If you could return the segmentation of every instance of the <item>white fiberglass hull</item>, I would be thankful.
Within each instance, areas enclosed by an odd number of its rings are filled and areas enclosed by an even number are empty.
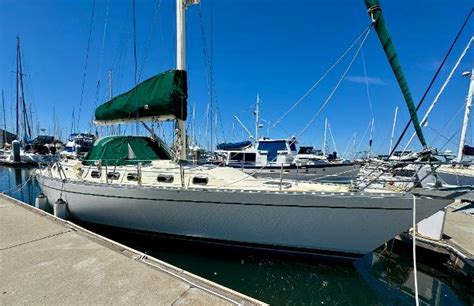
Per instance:
[[[274,192],[254,192],[235,190],[164,188],[88,183],[77,181],[66,181],[39,175],[38,180],[43,191],[51,204],[61,197],[67,203],[70,216],[75,219],[98,224],[143,231],[273,247],[294,249],[319,250],[335,253],[366,254],[410,227],[412,218],[412,197],[408,196],[375,194],[371,195],[343,193],[339,194]],[[448,204],[453,200],[420,198],[417,202],[417,221],[422,220]]]

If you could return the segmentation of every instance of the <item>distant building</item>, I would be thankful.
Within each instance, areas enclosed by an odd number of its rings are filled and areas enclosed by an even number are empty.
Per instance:
[[[11,144],[11,142],[16,139],[17,139],[17,136],[14,134],[7,131],[3,129],[0,129],[0,147],[3,148],[6,142]]]

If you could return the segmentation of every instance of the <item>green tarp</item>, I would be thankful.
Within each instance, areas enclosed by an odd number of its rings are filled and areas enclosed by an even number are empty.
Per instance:
[[[155,76],[139,84],[129,91],[114,98],[98,107],[95,112],[95,122],[98,124],[110,124],[142,120],[162,120],[177,119],[186,120],[187,114],[187,80],[186,71],[180,70],[170,70]]]
[[[369,11],[369,15],[374,19],[374,26],[389,62],[393,72],[394,73],[407,105],[417,135],[423,147],[426,147],[426,142],[423,133],[421,129],[416,110],[408,84],[406,80],[392,40],[389,34],[387,26],[386,26],[380,5],[379,0],[365,0],[366,6]]]
[[[98,139],[84,158],[83,164],[88,165],[94,165],[96,161],[100,161],[104,165],[120,165],[135,164],[139,162],[146,163],[155,160],[169,160],[171,158],[163,144],[152,139],[152,138],[140,136],[109,136]]]

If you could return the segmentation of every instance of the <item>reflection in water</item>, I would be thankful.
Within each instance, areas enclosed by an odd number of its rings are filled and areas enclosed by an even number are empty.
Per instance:
[[[36,197],[40,192],[39,186],[36,183],[32,177],[34,169],[15,168],[5,167],[0,167],[0,192],[3,192],[11,196],[33,205]]]
[[[413,304],[415,291],[414,286],[414,272],[411,263],[402,258],[392,258],[388,256],[383,256],[377,253],[367,254],[362,260],[357,261],[354,265],[366,283],[371,287],[373,291],[384,305],[398,305]],[[467,305],[472,305],[473,300],[472,291],[470,296],[468,286],[464,288],[455,288],[460,291],[465,290],[465,294],[461,293],[458,297],[455,292],[444,282],[440,278],[444,278],[449,279],[449,276],[445,277],[438,272],[440,279],[433,276],[430,272],[437,274],[426,266],[424,270],[419,268],[417,275],[419,291],[419,300],[421,305],[462,305],[463,303]]]
[[[109,230],[105,228],[80,224],[105,236],[201,276],[266,302],[277,305],[414,305],[413,273],[411,259],[395,259],[375,253],[369,254],[353,264],[342,263],[303,258],[278,257],[273,254],[249,252],[240,252],[235,249],[225,249],[220,247],[152,237],[146,237]],[[454,276],[420,265],[418,273],[420,300],[424,305],[472,305],[474,301],[473,293],[468,284],[458,284]],[[26,181],[30,178],[30,170],[0,167],[0,191],[11,190],[6,193],[33,205],[35,198],[40,192],[35,180]],[[14,187],[24,185],[20,191]]]

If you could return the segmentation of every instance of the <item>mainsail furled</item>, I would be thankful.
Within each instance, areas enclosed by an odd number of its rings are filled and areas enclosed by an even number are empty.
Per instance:
[[[423,147],[426,147],[426,143],[418,118],[416,110],[408,84],[406,80],[392,40],[389,34],[388,29],[385,23],[380,4],[379,5],[379,0],[365,0],[365,2],[369,15],[372,19],[374,26],[394,74],[395,74],[396,78],[405,100],[417,135]]]
[[[173,120],[175,119],[186,120],[187,114],[187,75],[185,70],[169,70],[153,77],[139,84],[129,91],[120,95],[101,105],[95,110],[95,124],[115,124],[127,122],[132,122],[148,120]]]

